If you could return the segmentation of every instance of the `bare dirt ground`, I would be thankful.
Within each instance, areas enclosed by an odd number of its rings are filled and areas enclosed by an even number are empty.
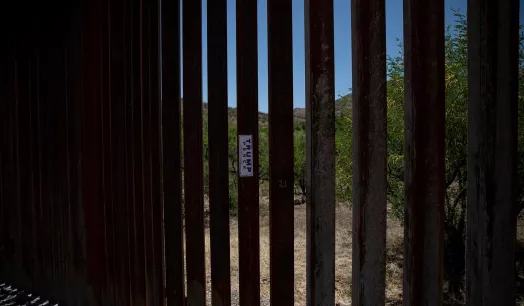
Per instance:
[[[352,222],[352,215],[348,205],[339,204],[337,208],[336,227],[336,303],[342,305],[350,305],[351,299],[351,280],[352,262],[351,258],[352,246],[351,234]],[[386,280],[387,284],[386,293],[387,305],[400,305],[402,296],[402,240],[403,230],[400,224],[393,220],[388,220],[387,243],[387,261]],[[306,291],[306,205],[297,205],[295,209],[295,246],[295,305],[305,305]],[[261,305],[269,305],[269,286],[270,282],[269,273],[269,222],[267,201],[261,199],[260,216],[260,239]],[[230,226],[232,303],[238,306],[238,284],[239,280],[238,269],[238,232],[237,221],[235,217],[231,217]],[[209,228],[206,228],[206,264],[208,305],[210,305],[210,253]]]
[[[351,304],[352,242],[352,213],[349,204],[338,204],[336,214],[336,274],[335,279],[336,301],[337,305],[344,306]],[[386,297],[386,305],[393,306],[402,305],[403,249],[403,228],[399,222],[392,218],[388,218],[387,233]],[[294,234],[295,240],[295,305],[306,305],[306,205],[296,205],[295,210]],[[260,202],[260,270],[261,306],[269,305],[269,287],[270,283],[269,272],[270,259],[269,254],[269,230],[268,203],[267,199],[262,198]],[[239,306],[238,242],[238,229],[236,217],[231,216],[230,223],[231,272],[232,305]],[[518,217],[517,228],[517,271],[522,280],[517,282],[517,305],[524,306],[524,276],[524,212]],[[207,305],[211,305],[210,282],[210,243],[208,223],[209,212],[206,206],[206,247]],[[464,305],[460,302],[446,301],[445,305]]]

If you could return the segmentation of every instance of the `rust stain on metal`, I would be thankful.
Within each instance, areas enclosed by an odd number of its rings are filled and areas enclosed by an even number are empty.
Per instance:
[[[227,48],[227,0],[222,0],[218,1],[208,1],[208,11],[214,13],[208,15],[208,92],[209,124],[208,128],[209,150],[209,185],[211,264],[211,278],[212,294],[211,298],[213,306],[229,306],[231,301],[230,256],[229,193],[228,131]]]
[[[184,163],[184,169],[191,169],[191,171],[184,171],[184,181],[186,240],[187,294],[188,305],[195,306],[204,305],[206,300],[205,279],[205,247],[204,214],[203,149],[202,78],[201,5],[201,1],[183,0],[183,68],[183,87],[184,97],[183,101]]]
[[[307,219],[307,305],[335,305],[335,287],[334,283],[335,263],[335,115],[334,80],[334,48],[333,1],[307,0],[305,6],[306,60],[306,103],[307,137]]]
[[[444,1],[440,0],[424,1],[408,0],[404,2],[405,78],[405,178],[404,277],[404,305],[440,305],[442,301],[444,234],[444,176],[445,158],[444,154],[445,110],[444,65]]]
[[[252,143],[253,161],[252,176],[248,177],[238,177],[238,204],[239,248],[239,274],[240,304],[248,306],[255,306],[260,304],[260,270],[259,217],[259,162],[258,158],[259,152],[258,141],[258,83],[257,78],[258,74],[257,35],[257,0],[239,0],[236,4],[236,18],[237,22],[236,35],[237,59],[237,96],[238,100],[237,117],[237,135],[251,135]]]
[[[352,301],[353,305],[379,305],[385,303],[386,233],[387,212],[386,189],[387,178],[386,151],[387,142],[386,91],[386,47],[385,0],[362,1],[352,0],[352,39],[353,61],[353,103],[353,212]]]
[[[468,113],[468,159],[466,289],[467,305],[515,305],[515,257],[516,217],[519,213],[517,194],[517,167],[518,95],[519,5],[523,5],[517,0],[494,1],[475,0],[468,2]]]
[[[270,295],[272,305],[294,305],[294,181],[293,160],[294,156],[293,141],[293,70],[292,29],[292,0],[268,0],[268,49],[269,71],[269,139],[270,215]]]
[[[172,306],[183,305],[185,297],[184,288],[183,226],[182,219],[182,183],[181,160],[181,114],[180,89],[180,0],[174,1],[162,1],[162,68],[162,131],[163,179],[165,226],[166,291],[167,305]]]

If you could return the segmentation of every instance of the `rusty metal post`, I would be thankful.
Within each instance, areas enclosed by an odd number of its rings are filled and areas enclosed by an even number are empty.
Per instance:
[[[4,53],[5,49],[0,52],[0,99],[5,102],[0,104],[0,223],[0,244],[2,247],[0,254],[5,259],[5,249],[7,242],[7,238],[8,234],[7,225],[5,221],[8,217],[7,212],[7,198],[5,185],[7,182],[7,116],[8,118],[7,109],[8,103],[6,102],[8,98],[8,64],[7,57]],[[0,273],[6,278],[6,268],[0,268]]]
[[[240,304],[248,306],[260,305],[260,297],[259,210],[259,164],[258,157],[259,153],[258,138],[258,76],[257,33],[257,0],[237,0],[236,5],[236,16],[237,26],[236,30],[237,70],[237,123],[239,164],[238,193],[238,222],[239,244],[239,274]]]
[[[35,250],[33,255],[35,258],[35,279],[36,283],[33,287],[36,293],[42,292],[44,284],[44,275],[43,251],[44,245],[42,240],[43,228],[42,216],[43,208],[43,193],[42,189],[43,183],[43,175],[42,171],[43,167],[42,154],[42,133],[41,110],[40,101],[41,97],[40,82],[40,50],[38,50],[34,60],[34,69],[31,76],[35,87],[35,95],[32,100],[32,118],[34,118],[33,142],[34,144],[34,175],[33,180],[34,198],[34,238]]]
[[[134,99],[135,94],[134,81],[133,55],[135,54],[133,48],[134,20],[133,14],[134,10],[133,5],[133,0],[125,0],[124,25],[124,53],[125,81],[124,85],[125,89],[125,161],[125,183],[126,187],[125,207],[126,213],[125,215],[127,227],[126,234],[127,243],[126,256],[125,260],[127,265],[124,272],[127,276],[126,285],[128,293],[128,303],[135,306],[135,294],[138,293],[134,291],[137,286],[136,277],[136,248],[135,225],[135,190],[134,167]]]
[[[67,209],[68,205],[66,193],[66,163],[67,159],[66,154],[66,139],[67,127],[66,123],[67,105],[67,91],[63,90],[68,86],[66,81],[67,75],[66,62],[65,35],[57,31],[57,44],[53,51],[53,71],[51,75],[52,100],[49,101],[53,112],[52,128],[53,148],[51,159],[53,164],[53,185],[52,195],[54,207],[50,221],[54,223],[54,230],[51,234],[54,236],[56,253],[54,258],[55,266],[55,280],[53,284],[52,298],[58,302],[66,303],[69,290],[65,276],[66,270],[67,255],[65,251],[66,244],[65,235],[65,222],[67,219]],[[61,19],[59,24],[64,24]]]
[[[20,169],[21,165],[20,156],[20,144],[21,140],[20,133],[20,107],[23,102],[22,92],[23,90],[21,76],[22,58],[20,50],[20,37],[17,44],[16,53],[14,56],[14,102],[11,115],[12,158],[13,175],[11,178],[13,181],[13,200],[11,203],[14,209],[11,221],[12,227],[12,237],[14,245],[13,254],[13,264],[15,272],[13,282],[15,286],[21,287],[23,282],[22,279],[22,256],[23,258],[21,239],[22,241],[21,210],[21,174]]]
[[[16,283],[16,267],[14,263],[15,258],[16,232],[16,226],[15,222],[16,216],[16,195],[17,187],[15,145],[15,134],[16,86],[16,62],[12,51],[14,46],[10,44],[5,60],[5,66],[2,73],[5,77],[4,83],[5,89],[4,98],[4,109],[3,136],[2,140],[5,144],[3,157],[4,159],[4,183],[3,188],[5,208],[4,209],[4,218],[6,223],[4,224],[5,234],[4,255],[5,261],[3,275],[7,282]]]
[[[82,220],[84,212],[80,199],[81,195],[81,133],[82,121],[81,123],[82,93],[82,33],[81,20],[76,19],[73,23],[70,35],[70,43],[68,48],[67,67],[67,136],[68,198],[69,202],[70,254],[71,258],[69,276],[71,292],[69,292],[74,305],[86,305],[87,301],[86,295],[87,279],[86,253],[85,228]],[[39,172],[41,160],[36,149],[35,163],[36,167],[35,172],[34,189],[36,210],[34,219],[38,220],[39,215],[41,179]],[[37,96],[34,106],[35,136],[38,140],[39,126],[39,101]],[[38,76],[36,76],[35,85],[37,91],[39,83]],[[37,74],[39,62],[35,61],[35,69]],[[41,245],[37,240],[36,245],[37,251]],[[35,141],[36,148],[40,147],[39,143]],[[72,13],[72,19],[78,16]]]
[[[519,0],[505,0],[495,1],[473,0],[468,2],[468,83],[469,87],[468,104],[469,110],[468,123],[468,192],[466,280],[466,297],[468,305],[515,305],[515,260],[516,218],[520,210],[517,206],[517,135],[519,47],[519,4]]]
[[[152,84],[151,57],[152,53],[151,26],[151,0],[142,0],[141,22],[142,26],[141,39],[142,45],[141,62],[142,82],[141,86],[142,94],[142,126],[143,130],[142,137],[142,165],[143,171],[142,175],[143,197],[145,228],[144,232],[145,238],[146,278],[146,283],[147,301],[148,305],[155,305],[154,282],[154,253],[153,230],[152,184],[152,153],[151,149],[152,121],[152,97],[153,91]]]
[[[206,301],[205,276],[205,250],[203,182],[203,149],[202,84],[202,47],[201,36],[202,21],[201,0],[183,0],[183,96],[184,169],[186,244],[187,290],[187,305],[205,305]]]
[[[151,112],[151,182],[152,204],[152,227],[153,259],[153,285],[154,305],[165,305],[166,301],[165,296],[164,253],[164,237],[162,191],[161,181],[162,177],[161,152],[161,132],[162,120],[160,98],[160,63],[159,59],[160,43],[160,0],[149,0],[150,36],[150,82],[151,98],[150,102]]]
[[[164,208],[165,226],[166,291],[167,302],[169,306],[183,305],[185,296],[184,289],[183,227],[182,216],[182,183],[181,160],[181,120],[180,85],[180,0],[174,1],[162,1],[161,5],[162,39],[162,135]]]
[[[352,285],[352,305],[380,305],[385,303],[386,232],[387,214],[386,186],[387,182],[387,147],[386,55],[385,0],[352,0],[353,93],[353,194]]]
[[[228,107],[227,44],[227,0],[217,0],[208,2],[207,12],[213,12],[208,15],[208,94],[209,124],[208,128],[209,150],[209,184],[211,257],[212,305],[229,306],[231,302],[230,259],[229,205],[228,133]]]
[[[114,239],[114,256],[113,267],[115,284],[114,297],[115,305],[130,305],[129,297],[130,293],[128,272],[129,262],[128,229],[129,229],[128,218],[126,179],[126,143],[127,139],[126,120],[126,103],[128,98],[127,85],[127,61],[126,31],[127,25],[128,2],[124,0],[111,0],[109,16],[110,24],[109,30],[110,40],[109,66],[110,70],[110,105],[111,109],[110,116],[111,163],[111,174],[112,186],[111,195],[113,205]]]
[[[142,36],[143,28],[142,15],[142,0],[132,0],[131,5],[131,78],[132,128],[133,132],[132,141],[132,152],[131,152],[133,163],[133,197],[132,216],[134,220],[134,230],[132,242],[135,252],[134,257],[132,286],[133,294],[132,298],[134,305],[142,306],[146,305],[146,268],[145,245],[145,222],[144,193],[142,181],[143,173],[143,164],[142,166],[143,154],[142,150],[143,144],[143,102],[142,97],[143,93],[142,48],[143,50]]]
[[[82,116],[82,144],[81,148],[82,162],[82,186],[81,190],[84,215],[86,241],[88,274],[88,281],[91,286],[94,297],[89,304],[94,305],[102,303],[102,289],[104,285],[104,256],[103,231],[104,225],[102,217],[103,211],[101,206],[102,190],[100,185],[102,174],[100,164],[102,157],[100,138],[101,128],[100,119],[100,104],[101,88],[100,84],[101,66],[100,50],[101,40],[100,32],[101,28],[99,21],[102,17],[102,0],[95,0],[85,4],[85,10],[83,44],[84,49],[82,61],[83,79],[83,87],[91,89],[83,91]]]
[[[444,0],[423,1],[419,0],[404,0],[405,78],[405,181],[404,276],[404,305],[440,305],[442,300],[443,270],[444,181],[445,153],[444,134],[445,130],[444,41]]]
[[[19,132],[19,152],[20,164],[19,171],[20,193],[20,217],[21,239],[21,260],[22,268],[20,272],[21,276],[21,284],[25,290],[32,290],[31,278],[32,270],[32,264],[31,260],[32,250],[32,228],[31,215],[33,202],[31,188],[31,145],[31,100],[30,67],[30,51],[27,43],[23,43],[23,50],[20,50],[21,58],[18,67],[19,116],[19,122],[18,126]]]
[[[142,151],[143,157],[142,162],[143,172],[142,181],[144,192],[143,197],[145,213],[145,232],[146,264],[146,281],[147,299],[148,305],[156,305],[155,282],[155,251],[153,227],[154,210],[153,205],[153,171],[152,167],[153,157],[152,141],[153,127],[153,108],[155,91],[153,83],[154,82],[153,61],[154,54],[153,50],[154,42],[151,31],[153,24],[152,8],[154,0],[146,0],[142,2],[142,55],[141,59],[142,75],[142,102],[143,138]]]
[[[307,144],[306,161],[307,173],[307,305],[335,305],[335,170],[335,108],[334,85],[334,39],[333,0],[307,0],[305,4],[306,62],[306,100]]]
[[[294,175],[293,168],[294,164],[293,133],[293,61],[292,38],[292,0],[268,0],[268,49],[269,71],[269,165],[270,187],[270,277],[271,305],[294,305]]]

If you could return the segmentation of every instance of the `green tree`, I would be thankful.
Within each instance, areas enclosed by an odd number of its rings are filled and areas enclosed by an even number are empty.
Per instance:
[[[348,113],[341,115],[336,118],[336,159],[335,163],[336,171],[336,194],[338,202],[343,203],[349,203],[352,199],[352,181],[353,177],[352,164],[352,118],[349,112]],[[346,98],[342,98],[338,103],[348,103],[341,107],[348,109],[350,101]]]
[[[467,194],[467,146],[468,102],[467,57],[467,21],[465,16],[455,11],[456,23],[447,28],[445,39],[445,52],[446,128],[445,147],[446,151],[445,182],[445,255],[444,259],[445,277],[448,282],[450,295],[461,292],[463,285],[463,278],[465,270],[464,256],[465,252],[465,233]],[[404,127],[404,90],[403,55],[401,51],[399,55],[388,59],[388,159],[388,199],[392,206],[393,214],[401,220],[403,215],[404,193],[403,187],[404,171],[403,161]],[[519,116],[519,189],[521,207],[524,194],[524,123],[524,101],[523,97],[524,89],[523,81],[524,71],[523,40],[521,35],[520,61]]]
[[[306,132],[304,124],[299,123],[295,124],[294,139],[294,186],[295,194],[301,197],[300,201],[301,203],[305,202],[306,192],[307,192],[306,187]]]
[[[232,214],[236,214],[238,206],[238,197],[237,188],[238,184],[237,171],[237,132],[236,125],[230,124],[228,128],[228,149],[229,171],[229,207]]]

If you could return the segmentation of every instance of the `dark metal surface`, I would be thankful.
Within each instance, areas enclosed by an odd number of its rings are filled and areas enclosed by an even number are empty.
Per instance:
[[[153,228],[152,186],[152,151],[151,147],[152,129],[152,96],[153,92],[152,85],[151,63],[152,57],[151,22],[152,24],[151,11],[151,0],[142,0],[141,21],[142,26],[141,37],[142,50],[141,57],[141,69],[142,80],[141,84],[142,96],[142,147],[142,180],[144,213],[144,228],[145,250],[146,274],[146,292],[147,296],[146,300],[148,305],[154,305],[155,301],[154,286],[154,251]]]
[[[228,99],[227,52],[227,1],[223,0],[216,1],[208,1],[208,17],[207,25],[208,29],[208,111],[209,167],[210,233],[211,247],[211,268],[212,304],[216,306],[231,306],[230,255],[229,196],[228,130]]]
[[[306,165],[307,169],[307,306],[335,305],[335,175],[335,107],[334,84],[334,41],[333,0],[306,0],[305,5],[306,67],[306,105],[307,139]]]
[[[206,300],[205,267],[205,243],[204,222],[203,149],[202,80],[202,34],[201,1],[183,0],[183,97],[184,167],[185,224],[186,244],[187,290],[187,305],[205,305]]]
[[[293,132],[293,65],[292,30],[292,0],[268,0],[268,21],[269,101],[269,160],[270,194],[270,290],[272,305],[294,305],[294,176],[293,167],[294,163]]]
[[[183,225],[182,220],[182,184],[181,161],[181,116],[180,83],[180,0],[174,1],[162,1],[162,114],[163,182],[164,200],[165,232],[166,287],[167,305],[172,306],[183,305],[185,296],[184,289]]]
[[[404,305],[440,305],[442,301],[444,237],[444,189],[445,145],[444,140],[445,120],[444,35],[444,1],[440,0],[423,1],[417,0],[405,0],[404,6],[405,102],[405,148],[404,167],[405,171],[404,250]]]
[[[202,126],[201,2],[184,0],[184,104],[185,200],[188,299],[184,295],[184,270],[182,213],[179,1],[144,0],[89,0],[40,2],[3,3],[0,19],[0,209],[0,278],[21,289],[0,284],[0,305],[30,304],[29,292],[45,297],[28,305],[53,304],[81,306],[108,305],[205,305],[205,252]],[[515,303],[514,250],[515,246],[518,55],[518,0],[470,0],[468,12],[469,98],[468,233],[466,293],[470,305],[510,305]],[[442,301],[444,174],[444,0],[405,0],[405,199],[404,305],[439,305]],[[384,0],[353,0],[353,81],[354,159],[353,304],[358,305],[384,304],[386,121]],[[335,128],[333,0],[307,0],[305,4],[307,99],[307,305],[335,305],[334,265],[335,261]],[[271,304],[293,305],[293,123],[291,1],[268,0],[270,197]],[[224,0],[208,2],[208,28],[211,245],[212,305],[231,305],[229,232],[227,68],[227,4]],[[257,1],[237,0],[237,59],[238,135],[253,135],[254,177],[239,177],[239,233],[240,305],[260,305],[258,134]],[[164,259],[164,211],[166,218]]]
[[[386,234],[387,216],[386,186],[387,182],[387,128],[386,77],[386,45],[385,0],[376,0],[370,1],[352,0],[352,40],[353,84],[352,88],[353,134],[353,178],[352,283],[352,305],[380,305],[385,303]]]
[[[31,97],[30,74],[30,60],[28,50],[18,52],[21,54],[18,64],[17,79],[18,88],[17,89],[19,101],[18,102],[18,122],[19,138],[18,153],[20,160],[18,174],[19,172],[20,206],[20,227],[21,231],[20,235],[21,243],[21,266],[23,273],[19,274],[22,278],[20,283],[26,288],[31,288],[32,264],[31,258],[32,250],[32,225],[32,203],[33,203],[31,190],[31,153],[30,149],[31,143]]]
[[[66,116],[67,126],[67,194],[69,205],[69,233],[70,247],[68,253],[70,270],[68,274],[69,294],[68,305],[86,305],[79,301],[87,300],[84,286],[87,282],[87,269],[85,259],[85,240],[82,202],[80,201],[81,153],[81,130],[82,84],[82,41],[81,20],[75,19],[71,26],[67,52],[66,72],[67,76],[67,112]],[[35,151],[35,162],[34,191],[35,199],[39,199],[40,187],[40,178],[38,174],[40,160],[37,149]],[[34,137],[38,137],[39,109],[39,96],[36,92],[33,106],[34,114],[33,118],[35,131]],[[34,219],[38,220],[38,209],[39,201],[35,201],[35,214]],[[40,63],[35,59],[33,66],[36,74]],[[38,232],[34,232],[37,248],[39,243],[38,238]],[[35,148],[39,148],[38,138],[35,138],[34,144]],[[37,91],[39,83],[37,78],[33,83]],[[75,14],[71,14],[71,18],[76,18]]]
[[[97,103],[100,103],[101,129],[100,133],[102,156],[100,162],[102,174],[101,181],[102,196],[101,196],[103,227],[104,266],[105,274],[102,303],[109,305],[115,305],[113,297],[115,288],[114,271],[115,264],[114,225],[114,213],[112,190],[113,190],[112,155],[113,144],[111,141],[111,95],[112,85],[110,81],[111,75],[111,59],[110,55],[111,45],[111,34],[110,36],[111,24],[110,16],[111,8],[111,0],[107,0],[103,2],[102,11],[102,17],[99,21],[101,25],[101,43],[100,47],[101,59],[101,73],[99,79],[101,90],[101,95]]]
[[[238,222],[239,244],[239,275],[240,305],[253,306],[260,304],[260,251],[259,238],[259,184],[258,180],[259,174],[258,147],[258,74],[257,33],[257,0],[237,0],[236,5],[236,20],[237,24],[236,33],[237,67],[237,135],[252,135],[253,169],[253,177],[238,177]]]
[[[137,277],[136,290],[131,290],[131,266],[145,273],[145,257],[140,265],[131,264],[130,233],[134,226],[136,214],[131,217],[131,154],[143,147],[132,148],[132,115],[139,115],[137,122],[142,123],[142,113],[131,114],[131,97],[142,97],[140,68],[143,61],[141,57],[140,22],[132,33],[130,2],[126,0],[53,3],[47,6],[31,2],[26,8],[17,5],[11,10],[17,25],[9,36],[9,48],[0,57],[2,68],[2,135],[0,148],[1,190],[1,218],[10,222],[2,223],[0,277],[28,292],[35,292],[66,305],[140,305],[141,285],[145,277]],[[153,242],[154,254],[162,257],[160,225],[158,214],[148,220],[151,236],[146,241]],[[149,163],[160,177],[159,147],[154,146],[158,156]],[[150,289],[162,293],[164,281],[155,279]],[[141,17],[140,1],[135,1],[135,17]],[[160,135],[159,128],[151,136],[159,145]],[[143,235],[139,252],[144,253],[145,239]],[[161,305],[162,294],[157,294],[155,305]],[[142,222],[138,235],[143,234],[146,223]],[[143,218],[143,207],[141,202],[138,220]],[[142,136],[143,127],[139,125],[135,132]],[[127,48],[134,50],[134,63]],[[138,89],[130,91],[132,80]],[[131,295],[136,295],[135,302],[128,301]],[[162,271],[163,267],[154,266],[154,271]],[[130,33],[135,35],[133,47]],[[25,18],[35,17],[25,24]],[[53,17],[43,19],[39,14]],[[152,77],[147,86],[156,81]],[[134,81],[131,67],[136,72]],[[153,262],[162,265],[162,259]],[[155,112],[160,116],[158,104]]]
[[[163,215],[162,191],[161,180],[162,175],[161,156],[161,127],[162,123],[160,97],[160,64],[159,60],[160,34],[160,0],[149,0],[150,32],[150,83],[151,99],[150,103],[151,111],[151,181],[152,201],[152,219],[151,223],[152,227],[153,256],[152,260],[153,264],[153,285],[154,305],[165,305],[164,246]]]
[[[81,192],[85,224],[86,250],[87,259],[88,283],[92,285],[93,299],[91,303],[101,303],[105,276],[104,265],[104,224],[103,215],[101,179],[102,175],[102,170],[99,164],[102,158],[102,147],[100,135],[101,131],[100,98],[102,93],[100,84],[101,68],[101,56],[100,52],[101,40],[100,33],[101,29],[99,21],[103,17],[102,6],[102,0],[97,0],[85,5],[86,18],[83,27],[91,31],[85,30],[83,36],[83,56],[82,60],[83,82],[82,87],[88,90],[83,90],[82,116],[81,120],[82,124],[82,143],[81,150],[82,162]],[[44,82],[45,73],[41,77],[42,83],[40,88],[44,90]],[[46,160],[46,154],[41,157]],[[44,227],[46,217],[44,213]],[[45,184],[42,191],[46,190]],[[43,143],[45,149],[45,137]],[[48,178],[44,177],[44,182]]]
[[[134,305],[146,305],[147,298],[146,279],[146,262],[145,247],[146,239],[145,232],[146,228],[145,221],[145,217],[143,175],[144,175],[143,164],[143,148],[144,144],[143,127],[143,87],[144,77],[142,61],[143,59],[143,29],[142,11],[143,13],[142,1],[138,0],[132,0],[132,45],[131,49],[132,65],[132,92],[133,139],[133,148],[132,152],[134,163],[134,170],[133,174],[134,180],[134,210],[133,214],[135,219],[134,229],[135,241],[135,248],[134,279],[135,285],[133,288],[134,295],[133,300]]]
[[[126,176],[126,140],[127,135],[126,124],[126,104],[127,100],[126,83],[126,40],[126,21],[128,10],[126,0],[111,0],[110,7],[110,26],[109,30],[110,40],[109,60],[110,76],[110,104],[111,108],[110,117],[111,167],[113,215],[114,231],[114,276],[115,284],[114,297],[115,305],[130,305],[129,296],[129,267],[128,222]]]
[[[516,218],[521,208],[517,208],[517,130],[519,68],[519,4],[519,0],[490,1],[477,0],[468,2],[468,84],[469,88],[468,103],[468,192],[466,278],[466,297],[468,305],[515,305],[515,260]]]

